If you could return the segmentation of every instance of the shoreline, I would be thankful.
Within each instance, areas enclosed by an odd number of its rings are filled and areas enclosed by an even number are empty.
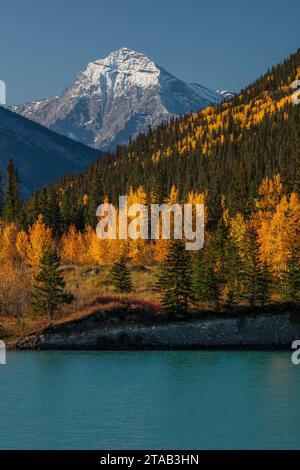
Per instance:
[[[21,338],[16,338],[7,344],[7,350],[30,350],[34,351],[51,350],[139,351],[152,350],[240,350],[246,349],[269,350],[283,350],[290,349],[293,341],[300,338],[300,317],[299,306],[294,304],[267,306],[262,310],[253,309],[247,313],[237,310],[231,314],[227,313],[200,318],[173,320],[150,316],[148,310],[145,318],[141,318],[142,313],[146,313],[142,306],[119,306],[107,316],[100,309],[80,318],[55,324]]]

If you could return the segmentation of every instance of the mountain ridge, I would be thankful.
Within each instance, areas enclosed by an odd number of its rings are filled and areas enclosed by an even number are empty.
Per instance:
[[[49,184],[66,173],[77,172],[84,169],[93,160],[102,154],[82,144],[74,141],[64,136],[57,134],[41,125],[10,111],[0,105],[0,169],[5,178],[6,169],[9,159],[13,159],[15,164],[18,168],[22,185],[22,192],[24,196],[28,195],[33,191],[41,188],[44,184]]]
[[[108,149],[113,148],[118,144],[126,144],[131,138],[144,131],[150,126],[155,127],[164,121],[168,121],[172,117],[197,111],[213,104],[217,104],[231,96],[229,92],[212,90],[196,83],[187,83],[175,77],[144,54],[126,48],[122,48],[117,51],[113,52],[103,59],[98,59],[88,64],[71,85],[67,86],[60,95],[54,98],[29,102],[23,105],[10,107],[12,110],[59,133],[98,149]]]
[[[205,194],[208,222],[208,227],[215,223],[220,215],[220,200],[225,201],[230,214],[240,213],[247,217],[252,210],[258,195],[258,189],[265,177],[270,178],[279,173],[285,186],[290,190],[300,191],[300,107],[293,105],[291,98],[292,91],[291,84],[296,78],[300,78],[300,49],[279,64],[273,67],[230,100],[206,109],[192,115],[182,116],[140,135],[128,145],[118,147],[114,153],[104,154],[101,160],[94,162],[78,176],[60,179],[54,186],[48,188],[49,192],[70,188],[79,209],[83,199],[88,202],[84,208],[86,216],[85,222],[88,226],[96,224],[96,208],[105,198],[117,205],[119,194],[129,194],[132,187],[135,191],[141,186],[149,196],[162,203],[167,201],[172,188],[177,188],[180,200],[200,192]],[[39,203],[41,213],[45,212],[42,199]]]

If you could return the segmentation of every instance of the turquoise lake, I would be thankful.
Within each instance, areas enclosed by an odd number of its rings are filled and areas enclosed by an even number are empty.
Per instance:
[[[183,351],[175,352],[15,352],[7,353],[7,365],[0,367],[0,449],[245,449],[300,449],[300,366],[293,366],[290,352],[261,352]]]

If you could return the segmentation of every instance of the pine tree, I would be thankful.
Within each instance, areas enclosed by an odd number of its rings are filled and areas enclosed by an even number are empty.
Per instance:
[[[90,192],[87,206],[86,215],[86,224],[94,227],[97,222],[96,212],[97,208],[103,199],[103,194],[101,190],[101,186],[100,183],[101,181],[96,168],[92,175],[90,183]]]
[[[196,255],[194,260],[193,267],[193,273],[192,277],[193,285],[193,292],[194,300],[198,303],[204,302],[208,302],[209,306],[217,305],[219,300],[218,281],[218,277],[215,268],[214,261],[211,255],[203,250],[199,250]]]
[[[44,188],[41,192],[40,201],[40,206],[44,221],[47,227],[51,227],[54,236],[59,236],[61,233],[61,217],[59,203],[57,193],[53,187],[48,188]]]
[[[36,220],[39,214],[42,212],[40,208],[39,201],[39,194],[35,191],[31,196],[29,200],[27,201],[26,206],[24,204],[23,209],[23,221],[22,225],[24,229],[27,229],[27,227],[32,226]]]
[[[280,285],[279,290],[281,294],[283,299],[287,301],[300,302],[300,262],[298,253],[295,250],[291,255],[286,265],[286,269],[282,273],[280,279]]]
[[[61,208],[61,223],[63,232],[67,232],[71,225],[75,225],[75,196],[71,186],[69,184],[64,190],[62,199]]]
[[[18,172],[14,165],[13,160],[10,159],[8,164],[7,171],[6,185],[5,202],[3,212],[4,220],[7,222],[13,222],[19,220],[22,204],[20,196],[20,184]]]
[[[226,282],[230,280],[229,278],[232,278],[232,267],[230,263],[229,264],[228,254],[230,247],[230,236],[228,227],[225,221],[223,215],[218,221],[216,229],[213,234],[209,245],[210,255],[213,259],[214,266],[216,279],[216,291],[217,305],[221,299],[224,292],[226,286]],[[229,303],[231,302],[230,294],[225,300]]]
[[[47,248],[45,251],[40,260],[40,270],[35,277],[34,291],[32,299],[32,303],[36,311],[39,312],[46,313],[50,320],[60,305],[72,303],[75,299],[73,295],[69,292],[65,292],[65,282],[63,277],[60,272],[60,259],[55,249],[53,248]]]
[[[237,244],[235,242],[232,237],[228,233],[228,238],[226,244],[226,253],[224,265],[224,285],[225,297],[224,299],[227,306],[230,307],[235,304],[240,300],[241,294],[241,280],[240,276],[242,267],[241,259]]]
[[[225,268],[227,252],[227,246],[229,237],[229,233],[228,228],[225,222],[223,217],[221,217],[218,222],[217,227],[213,235],[210,245],[211,253],[214,258],[216,263],[219,281],[220,290],[225,283]]]
[[[271,289],[273,280],[272,279],[272,275],[269,268],[268,264],[264,262],[261,262],[260,269],[259,285],[258,296],[258,300],[260,304],[262,307],[267,304],[270,300],[271,294]]]
[[[114,263],[114,264],[111,271],[111,277],[113,285],[118,292],[123,293],[128,293],[132,292],[132,284],[130,275],[129,271],[127,267],[126,257],[122,256],[118,262]]]
[[[157,286],[162,295],[162,308],[168,313],[174,315],[185,315],[188,313],[189,305],[192,300],[192,283],[191,260],[183,242],[179,240],[177,241],[173,241],[170,245],[166,259],[162,266],[159,276]]]
[[[258,301],[263,305],[268,302],[270,293],[271,277],[267,265],[260,260],[260,250],[257,233],[252,223],[250,222],[246,232],[244,246],[244,250],[243,265],[241,275],[243,286],[243,291],[242,295],[252,307],[256,305]]]

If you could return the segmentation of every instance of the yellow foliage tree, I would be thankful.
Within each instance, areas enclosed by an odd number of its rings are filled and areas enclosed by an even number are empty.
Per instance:
[[[43,218],[40,213],[35,223],[30,227],[28,237],[29,241],[27,249],[26,256],[27,263],[31,265],[36,268],[39,266],[40,260],[45,250],[50,247],[56,247],[52,235],[52,230],[45,225]]]
[[[22,260],[25,261],[27,256],[27,251],[29,243],[29,238],[27,234],[24,230],[22,230],[18,232],[16,240],[16,248]]]
[[[0,265],[15,263],[18,258],[18,252],[16,246],[16,240],[18,231],[17,230],[17,226],[13,223],[7,224],[1,223],[0,228]]]
[[[261,219],[267,218],[273,214],[276,208],[276,207],[284,193],[280,175],[276,173],[273,178],[266,177],[263,181],[259,189],[259,197],[256,202],[256,206],[259,212]]]
[[[269,218],[264,218],[258,231],[261,250],[261,259],[269,265],[272,271],[276,276],[280,276],[285,271],[288,262],[295,253],[299,256],[300,250],[300,201],[297,193],[292,193],[289,199],[284,195],[277,205],[274,214]]]
[[[62,236],[61,241],[61,257],[62,261],[67,262],[76,263],[80,263],[85,261],[86,247],[85,241],[83,235],[72,225],[69,229],[67,233]]]

